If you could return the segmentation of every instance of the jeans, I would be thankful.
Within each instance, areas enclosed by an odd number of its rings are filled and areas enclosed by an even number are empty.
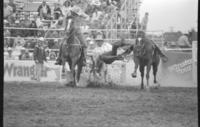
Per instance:
[[[36,80],[40,81],[41,76],[42,76],[43,67],[43,63],[36,63]]]

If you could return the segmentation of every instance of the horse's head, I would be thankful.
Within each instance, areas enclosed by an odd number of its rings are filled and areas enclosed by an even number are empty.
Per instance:
[[[72,14],[66,17],[66,23],[64,24],[66,24],[65,28],[65,32],[68,34],[72,32],[70,31],[72,31],[74,26],[74,22],[75,16]]]
[[[138,31],[136,41],[134,48],[134,53],[136,56],[140,56],[144,55],[145,51],[144,53],[145,49],[144,51],[145,41],[145,33],[142,31]]]

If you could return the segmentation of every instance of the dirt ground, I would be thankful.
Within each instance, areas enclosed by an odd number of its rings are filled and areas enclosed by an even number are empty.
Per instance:
[[[149,92],[143,90],[142,92],[138,87],[115,88],[75,88],[62,86],[55,84],[50,84],[44,83],[40,84],[28,83],[4,83],[4,90],[4,127],[198,127],[197,92],[197,88],[165,88],[153,89]]]

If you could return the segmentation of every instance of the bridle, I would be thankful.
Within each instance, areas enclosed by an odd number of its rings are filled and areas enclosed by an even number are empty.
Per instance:
[[[137,38],[136,43],[134,47],[135,52],[134,52],[136,56],[141,56],[145,55],[146,51],[145,50],[145,42],[141,42],[144,41],[143,38]]]
[[[70,38],[70,37],[74,36],[75,32],[76,31],[72,28],[71,27],[73,21],[73,17],[69,17],[71,18],[67,19],[68,22],[66,27],[65,28],[65,33],[66,33],[64,38],[66,39],[67,43],[67,45],[82,46],[80,43],[79,39],[75,36],[74,38],[79,41],[79,44],[73,44],[68,42],[68,41]],[[71,29],[70,30],[70,28],[71,28]],[[69,31],[69,32],[68,33],[68,31]]]

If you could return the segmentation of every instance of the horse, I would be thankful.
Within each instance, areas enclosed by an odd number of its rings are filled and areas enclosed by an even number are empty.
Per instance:
[[[66,21],[65,32],[67,36],[66,38],[65,36],[64,42],[66,42],[67,43],[62,43],[61,48],[62,54],[61,52],[62,66],[62,70],[63,74],[65,71],[65,63],[68,62],[70,70],[73,76],[73,81],[71,82],[73,86],[77,86],[79,82],[81,73],[82,72],[83,62],[83,54],[82,56],[83,49],[81,44],[78,38],[76,37],[75,32],[74,24],[76,16],[72,15],[67,17],[66,16]],[[77,65],[77,71],[75,68]]]
[[[144,89],[144,69],[146,66],[146,74],[147,85],[146,87],[148,91],[149,89],[149,74],[151,69],[151,65],[153,67],[154,83],[158,85],[159,86],[160,84],[158,82],[156,77],[158,69],[158,66],[160,62],[160,52],[157,50],[156,50],[154,42],[146,37],[144,32],[140,31],[142,32],[138,32],[135,45],[133,47],[134,57],[135,61],[137,61],[139,65],[139,69],[141,74],[141,89]]]

